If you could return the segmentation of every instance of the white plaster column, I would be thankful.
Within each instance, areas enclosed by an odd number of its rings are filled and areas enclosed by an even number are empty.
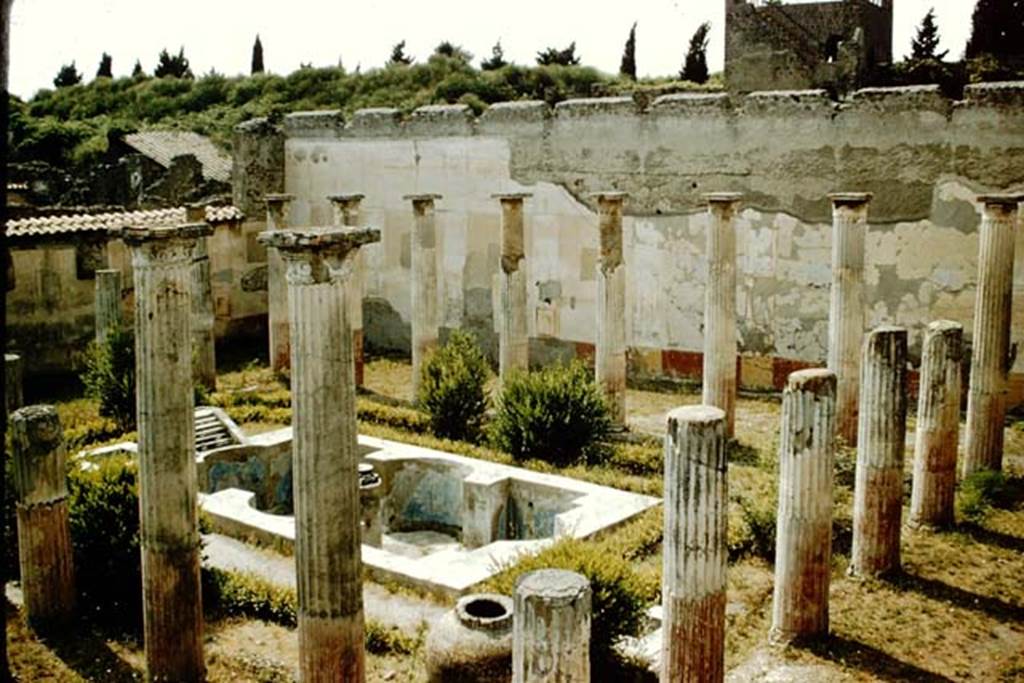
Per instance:
[[[720,408],[705,405],[678,407],[668,414],[665,441],[665,529],[663,555],[662,597],[664,609],[661,682],[722,681],[724,677],[724,654],[727,542],[727,500],[726,415]]]
[[[1019,205],[1024,199],[1024,194],[980,195],[977,200],[983,204],[983,214],[979,232],[978,280],[974,318],[963,471],[965,476],[981,470],[1001,470],[1004,444],[1004,428],[1009,371],[1015,241],[1020,219]]]
[[[215,316],[213,301],[210,262],[206,237],[201,237],[197,241],[193,256],[191,275],[192,298],[191,302],[193,345],[193,369],[194,381],[210,391],[216,391],[215,338],[214,334]]]
[[[204,222],[168,228],[125,228],[120,234],[131,253],[134,276],[140,521],[143,587],[144,638],[148,680],[200,681],[204,675],[199,537],[197,518],[197,473],[195,463],[193,414],[191,282],[192,262],[197,239],[210,235],[211,227]]]
[[[837,407],[836,424],[837,434],[850,446],[857,446],[860,354],[864,331],[864,304],[863,300],[865,251],[868,205],[872,197],[870,193],[844,192],[830,194],[833,218],[832,235],[832,280],[830,298],[828,352],[828,368],[837,376]]]
[[[623,250],[623,230],[622,223],[623,203],[628,195],[624,192],[601,192],[594,195],[597,199],[599,219],[599,256],[597,264],[597,329],[595,355],[596,381],[603,390],[609,409],[613,428],[625,429],[626,424],[626,321],[625,298],[626,273]]]
[[[589,581],[580,574],[565,570],[543,569],[520,575],[514,587],[512,683],[586,683],[590,682],[591,592]]]
[[[354,372],[349,297],[345,294],[353,276],[354,255],[360,246],[380,240],[379,229],[319,227],[300,230],[268,231],[258,236],[261,242],[278,250],[286,264],[291,334],[291,387],[293,414],[293,476],[300,674],[301,681],[363,681],[365,677],[359,484]]]
[[[275,248],[269,246],[267,250],[269,359],[271,367],[275,373],[288,372],[290,357],[287,283],[282,258]],[[266,225],[267,231],[284,230],[289,228],[289,206],[294,197],[290,194],[269,194],[264,197],[267,205]]]
[[[95,272],[95,339],[98,344],[104,344],[111,329],[122,326],[122,308],[121,304],[122,282],[121,271],[116,269],[102,269]]]
[[[829,586],[831,563],[836,377],[830,370],[811,369],[790,373],[783,395],[781,438],[779,453],[779,492],[772,617],[770,641],[780,643],[827,634],[829,621]]]
[[[741,194],[723,192],[704,195],[708,203],[709,222],[706,243],[707,275],[705,291],[702,404],[719,407],[726,413],[726,436],[731,439],[734,434],[737,381],[736,284],[736,252],[735,219]]]
[[[963,344],[963,328],[959,323],[942,320],[930,323],[924,335],[920,375],[910,521],[911,526],[945,527],[954,523],[954,501],[961,395],[961,383]]]
[[[434,201],[442,198],[440,194],[416,194],[403,197],[412,202],[414,222],[411,238],[411,314],[412,392],[414,402],[418,402],[421,379],[421,368],[427,356],[438,346],[438,299],[437,238]]]
[[[527,309],[527,277],[525,269],[525,244],[523,210],[524,199],[533,196],[529,193],[505,193],[491,195],[500,201],[502,210],[500,267],[501,307],[499,314],[499,378],[504,381],[511,372],[528,370],[529,364]]]
[[[907,398],[906,386],[907,332],[904,327],[882,326],[870,332],[864,341],[860,380],[859,427],[854,496],[852,552],[849,574],[861,576],[876,576],[898,570],[900,566],[900,547]]]
[[[60,420],[55,408],[48,405],[35,405],[18,409],[10,415],[11,442],[13,454],[13,481],[17,498],[16,511],[20,577],[27,617],[33,624],[45,627],[67,622],[73,613],[76,599],[72,549],[69,525],[66,478],[66,452]]]
[[[364,382],[364,350],[363,309],[365,266],[361,249],[354,254],[352,280],[347,290],[350,300],[348,305],[352,329],[356,387],[362,387]],[[359,193],[329,195],[328,200],[332,203],[334,226],[362,227],[361,202],[366,195]]]

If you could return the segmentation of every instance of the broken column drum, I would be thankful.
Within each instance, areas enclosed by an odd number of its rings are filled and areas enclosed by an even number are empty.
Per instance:
[[[13,451],[13,477],[17,501],[16,509],[20,574],[26,612],[30,622],[43,627],[66,622],[73,612],[75,600],[74,572],[68,515],[66,476],[66,456],[60,420],[53,406],[35,405],[16,410],[9,416]]]
[[[864,305],[863,301],[865,250],[868,205],[872,197],[871,193],[836,193],[828,195],[832,203],[832,279],[830,297],[828,351],[828,368],[837,375],[836,433],[850,446],[856,446],[858,436],[859,376],[860,358],[864,327]]]
[[[261,233],[258,240],[281,253],[286,265],[291,338],[291,387],[293,414],[293,475],[300,681],[361,681],[365,679],[360,522],[361,517],[352,338],[346,289],[351,281],[354,255],[359,246],[380,240],[379,229],[318,227]]]
[[[1004,426],[1010,364],[1010,334],[1012,310],[1014,257],[1016,234],[1019,222],[1019,205],[1024,199],[1022,194],[984,195],[977,198],[983,205],[983,214],[979,232],[978,280],[974,318],[963,471],[965,476],[981,470],[1001,470],[1004,445]]]
[[[197,516],[197,473],[195,463],[193,417],[191,275],[196,240],[209,235],[212,228],[204,222],[168,228],[125,228],[120,235],[131,252],[135,291],[136,369],[141,551],[142,557],[144,637],[148,679],[153,680],[201,680],[204,674],[202,605],[200,595],[200,555]]]
[[[721,681],[724,677],[724,649],[727,542],[727,498],[726,415],[720,408],[701,405],[676,408],[668,414],[665,441],[665,528],[663,558],[662,596],[664,615],[661,682],[685,682]]]
[[[912,526],[942,527],[954,523],[954,500],[960,411],[963,344],[963,327],[958,323],[944,320],[931,323],[926,330],[923,343],[911,501],[910,522]]]
[[[272,370],[276,373],[288,371],[290,362],[288,298],[283,259],[276,249],[269,246],[267,250],[268,278],[267,285],[268,299],[269,358]],[[267,205],[266,223],[267,231],[285,230],[289,228],[289,206],[294,197],[290,194],[269,194],[264,197]]]
[[[906,393],[907,332],[904,327],[884,326],[871,331],[866,337],[863,349],[860,382],[859,427],[854,496],[852,549],[849,573],[856,576],[877,576],[897,570],[900,565],[900,544],[903,486],[903,457],[905,438],[907,400]]]
[[[627,192],[601,192],[594,195],[597,199],[599,218],[599,255],[597,265],[597,335],[595,353],[596,381],[603,391],[610,411],[610,416],[613,427],[624,428],[626,421],[626,327],[625,288],[626,270],[624,261],[622,215],[623,205]]]
[[[589,582],[584,576],[574,572],[554,569],[543,569],[523,574],[517,579],[514,590],[512,673],[512,683],[586,683],[590,682],[591,590]]]
[[[500,200],[502,211],[500,267],[500,294],[501,308],[499,314],[499,377],[504,381],[512,371],[528,370],[527,277],[525,267],[525,244],[523,210],[524,199],[533,195],[527,193],[508,193],[491,195]]]
[[[438,346],[438,282],[436,245],[437,239],[434,202],[442,197],[437,194],[417,194],[403,197],[412,203],[414,218],[411,240],[411,316],[412,390],[413,400],[418,403],[422,365],[428,355]]]
[[[726,436],[731,438],[734,432],[737,379],[736,284],[736,250],[735,217],[741,195],[737,193],[712,193],[705,196],[708,203],[709,220],[706,243],[707,271],[705,298],[702,397],[702,404],[719,407],[726,413]]]
[[[772,617],[770,640],[778,644],[828,634],[833,494],[832,490],[834,454],[836,377],[830,370],[813,369],[790,373],[783,395],[781,442],[779,450],[779,494]]]
[[[112,329],[122,327],[122,308],[121,304],[122,282],[121,271],[116,269],[102,269],[96,271],[95,288],[95,339],[98,344],[104,344],[109,333]]]
[[[365,270],[363,254],[360,249],[354,256],[352,281],[347,290],[350,298],[348,305],[352,329],[356,387],[362,387],[364,382],[364,350],[363,307]],[[332,203],[334,226],[360,227],[362,223],[361,212],[361,202],[365,195],[358,193],[329,195],[328,200]]]
[[[428,683],[508,683],[512,674],[513,620],[513,601],[506,596],[495,594],[472,594],[460,598],[453,609],[443,615],[431,628],[425,646],[425,660]]]

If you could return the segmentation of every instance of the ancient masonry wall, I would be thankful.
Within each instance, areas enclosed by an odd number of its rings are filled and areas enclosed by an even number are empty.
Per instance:
[[[411,217],[403,195],[430,191],[445,195],[438,207],[440,326],[475,329],[496,350],[501,215],[490,196],[496,192],[530,191],[534,194],[524,213],[531,363],[593,353],[599,226],[592,192],[619,190],[630,193],[624,209],[627,327],[631,375],[699,376],[702,345],[706,216],[702,197],[708,191],[738,191],[745,197],[737,221],[737,300],[741,387],[780,387],[791,370],[824,363],[827,342],[831,240],[829,191],[873,192],[866,247],[866,330],[884,323],[909,327],[911,357],[916,360],[924,325],[937,318],[956,320],[971,330],[978,256],[979,192],[1024,188],[1024,83],[970,85],[962,102],[946,100],[934,86],[860,90],[843,105],[830,101],[822,91],[667,95],[642,109],[629,98],[570,100],[551,108],[539,101],[496,104],[476,119],[464,105],[421,107],[406,118],[392,109],[361,110],[347,121],[335,112],[297,113],[284,118],[284,190],[297,196],[291,210],[295,225],[329,225],[332,211],[327,196],[340,191],[365,193],[364,223],[382,229],[382,243],[366,247],[365,335],[367,347],[409,349]],[[267,136],[237,146],[236,166],[250,168],[258,155],[277,161],[280,139]],[[1024,233],[1016,234],[1015,302],[1024,302]],[[1024,353],[1015,363],[1011,402],[1024,398]],[[1013,339],[1024,340],[1024,305],[1014,305]],[[267,183],[279,183],[279,176],[266,172]]]

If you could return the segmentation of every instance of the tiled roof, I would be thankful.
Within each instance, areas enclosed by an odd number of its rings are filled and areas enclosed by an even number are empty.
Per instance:
[[[232,163],[231,158],[217,147],[209,138],[189,131],[145,131],[126,135],[124,139],[125,143],[165,168],[169,167],[173,158],[180,155],[191,154],[202,164],[204,178],[230,183]]]
[[[174,208],[93,214],[79,214],[59,216],[35,217],[8,221],[4,228],[5,236],[13,237],[47,236],[74,233],[106,232],[110,230],[128,226],[139,227],[156,227],[177,225],[187,222],[187,215],[185,207]],[[244,220],[244,214],[235,206],[220,206],[218,207],[206,207],[206,220],[210,223],[219,223]]]

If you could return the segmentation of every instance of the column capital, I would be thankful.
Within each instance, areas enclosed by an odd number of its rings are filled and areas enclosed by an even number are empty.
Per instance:
[[[380,241],[380,230],[376,228],[334,227],[313,227],[300,230],[290,229],[260,232],[257,238],[260,243],[277,249],[290,255],[313,254],[343,256],[363,245]]]
[[[140,227],[128,226],[113,230],[115,236],[119,237],[129,246],[139,246],[145,243],[155,243],[167,241],[186,241],[190,242],[210,235],[213,231],[212,227],[206,222],[196,222],[167,227]]]
[[[532,197],[534,194],[527,192],[510,192],[506,193],[493,193],[491,196],[492,199],[497,199],[503,202],[509,201],[521,203],[524,199]]]
[[[724,204],[731,205],[741,200],[744,194],[737,192],[710,192],[703,195],[704,199],[709,205]]]
[[[366,197],[364,193],[337,193],[335,194],[327,195],[327,199],[334,204],[338,204],[345,205],[359,202]]]
[[[620,204],[629,196],[629,193],[624,191],[601,191],[591,193],[586,196],[597,199],[598,203],[601,204],[605,203]]]
[[[403,200],[408,200],[414,203],[422,203],[429,202],[431,203],[435,200],[439,200],[443,198],[442,194],[432,193],[422,193],[418,194],[411,194],[403,195]]]
[[[873,197],[873,193],[867,192],[834,192],[827,195],[834,207],[847,206],[852,207],[856,207],[864,205],[870,202]]]
[[[987,207],[1003,207],[1011,209],[1016,208],[1018,204],[1024,202],[1024,193],[1018,192],[1014,193],[993,193],[981,194],[977,196],[977,201]]]
[[[268,206],[286,204],[296,198],[293,194],[285,193],[273,193],[264,195],[264,200]]]

